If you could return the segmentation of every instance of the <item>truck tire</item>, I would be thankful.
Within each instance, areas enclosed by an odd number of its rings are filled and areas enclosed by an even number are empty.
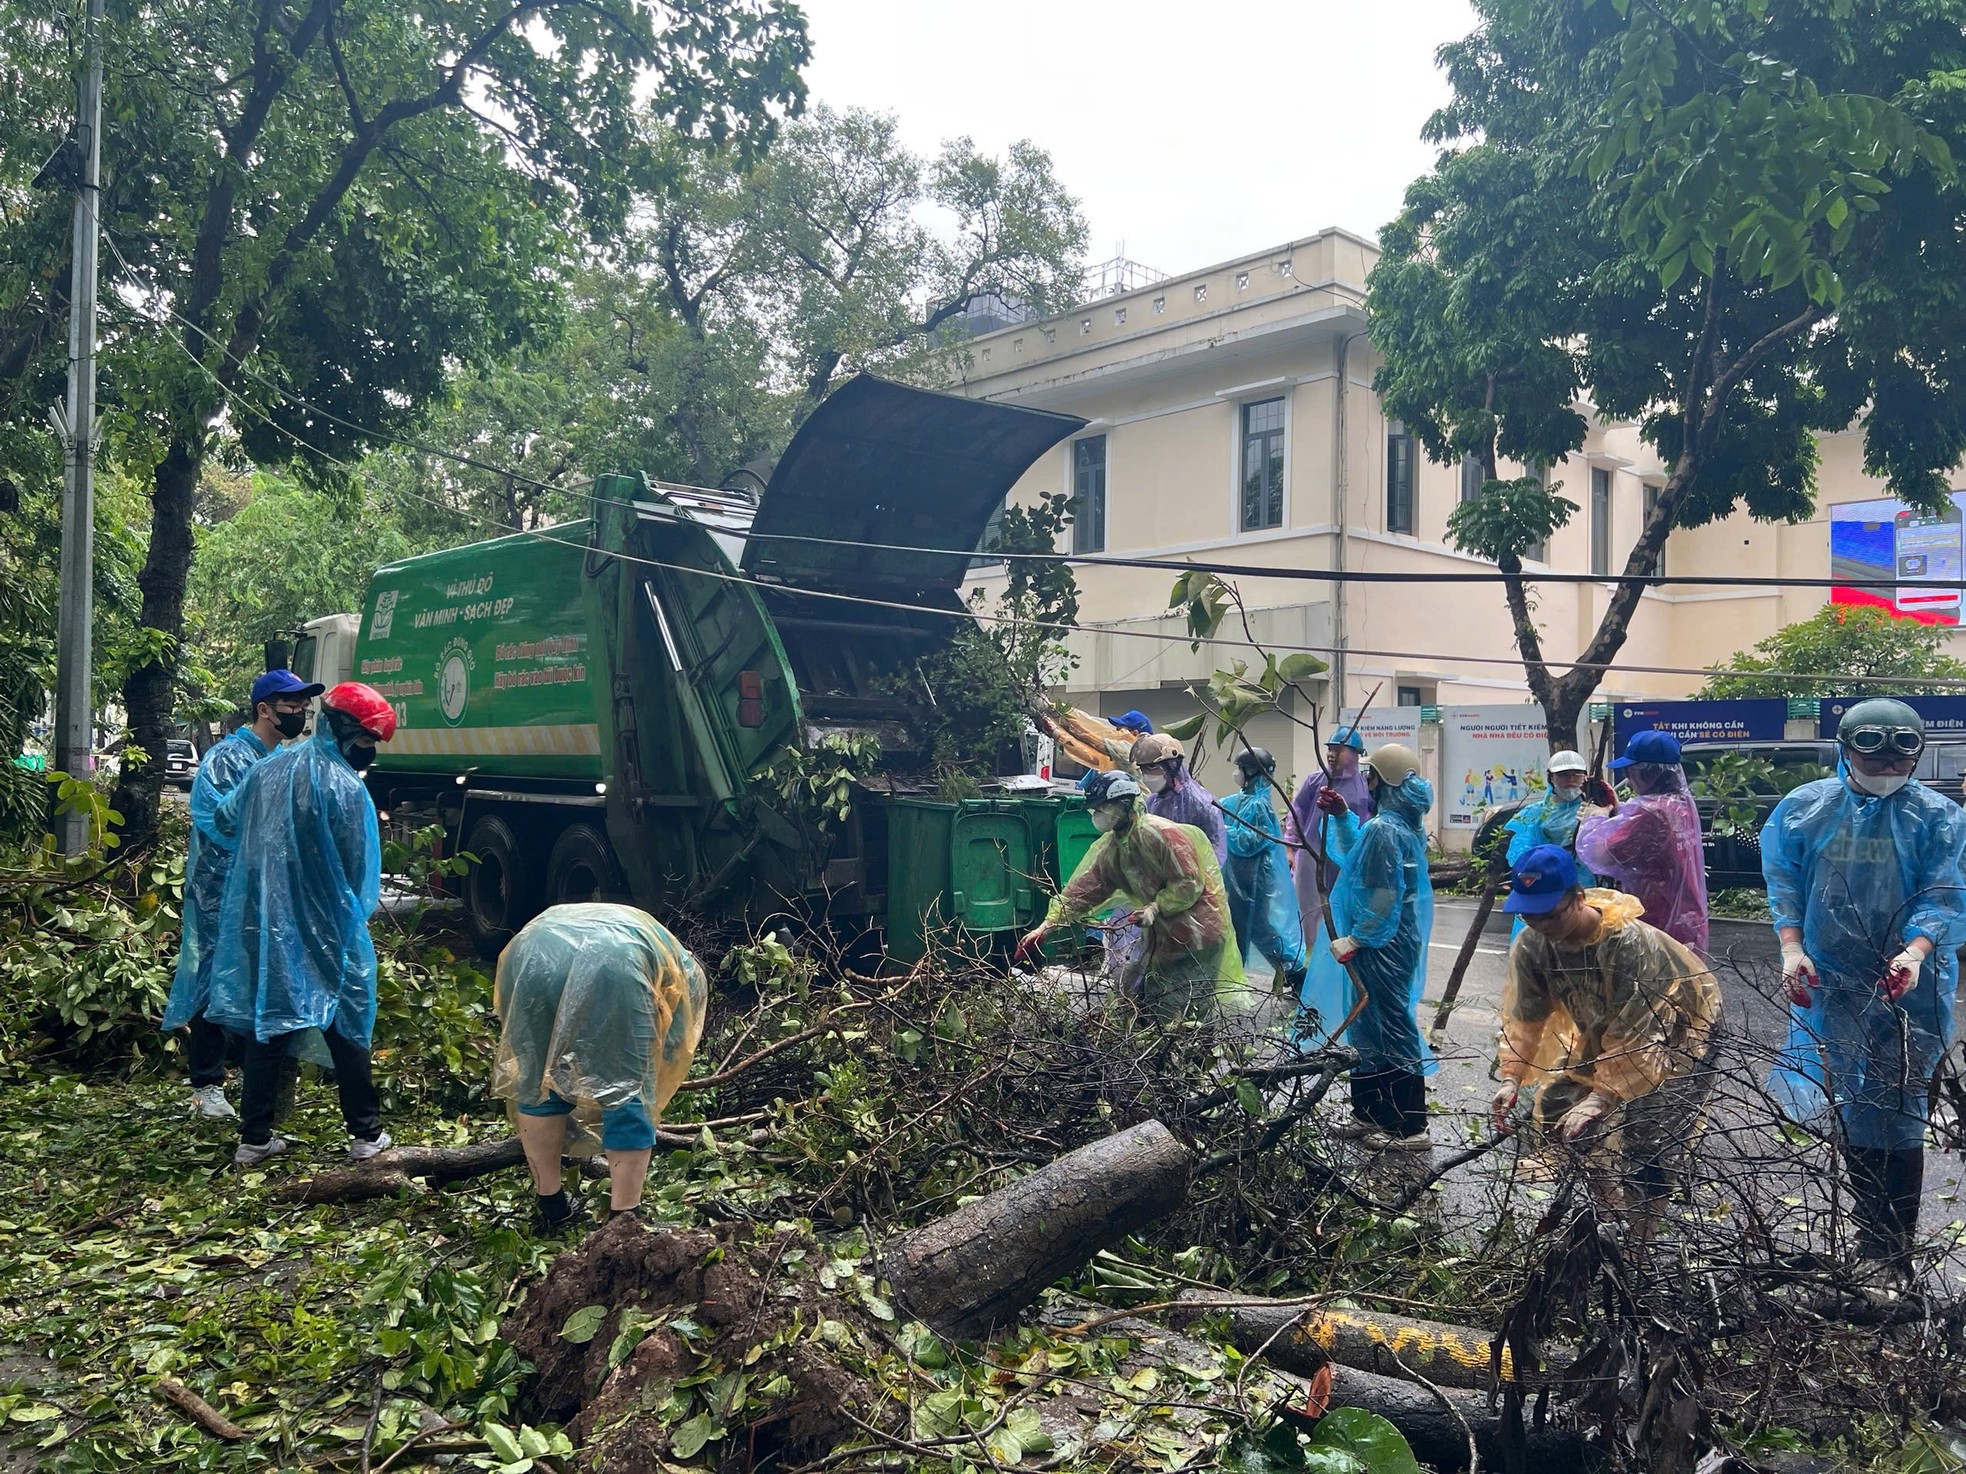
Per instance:
[[[592,824],[577,823],[568,827],[554,844],[546,866],[545,905],[554,905],[614,899],[623,893],[624,886],[609,843],[605,835]]]
[[[495,959],[507,941],[536,911],[537,878],[511,825],[493,814],[478,818],[471,827],[464,849],[478,859],[463,879],[463,895],[467,926],[476,950],[487,960]]]

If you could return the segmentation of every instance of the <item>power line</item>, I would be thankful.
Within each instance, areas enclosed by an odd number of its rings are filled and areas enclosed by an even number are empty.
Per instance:
[[[725,573],[619,552],[608,555],[628,564],[751,587],[759,592],[988,624],[1018,624],[1016,617],[768,582],[741,572]],[[309,453],[352,472],[357,466],[309,443],[221,381],[180,336],[155,323],[208,377],[221,394]],[[1488,657],[1348,646],[1346,653],[1383,659],[1464,665],[1520,667],[1519,655]],[[1574,669],[1710,678],[1741,673],[1725,669],[1624,664],[1613,662],[1552,662]],[[1335,646],[1267,644],[1217,633],[1198,642],[1264,653],[1329,655],[1338,653]],[[1193,645],[1198,641],[1190,635],[1106,627],[1038,626],[1053,636],[1074,632]],[[1966,679],[1871,676],[1838,677],[1851,685],[1922,688],[1966,685]],[[514,532],[484,514],[454,507],[406,488],[390,488],[394,493],[488,526],[503,536]],[[586,554],[590,546],[535,529],[523,534],[536,540]],[[1825,680],[1819,672],[1755,671],[1755,675],[1778,679]],[[699,522],[657,510],[661,518],[710,530]],[[304,400],[276,386],[268,386],[291,402],[305,404]],[[925,550],[947,555],[957,550]]]

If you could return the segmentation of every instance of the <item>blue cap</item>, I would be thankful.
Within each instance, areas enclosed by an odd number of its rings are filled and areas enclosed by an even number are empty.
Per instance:
[[[1146,715],[1136,709],[1109,719],[1111,725],[1130,730],[1143,734],[1151,734],[1155,730],[1151,721]]]
[[[1541,915],[1556,909],[1579,883],[1576,861],[1563,846],[1545,844],[1534,847],[1523,855],[1516,865],[1511,878],[1509,893],[1503,907],[1504,913],[1522,915]]]
[[[311,698],[319,695],[326,689],[322,684],[303,682],[292,670],[282,669],[268,670],[255,680],[251,692],[251,704],[256,707],[258,703],[284,696],[297,696]]]
[[[1338,727],[1327,741],[1327,746],[1338,747],[1348,747],[1362,754],[1365,749],[1364,741],[1354,726]]]
[[[1623,755],[1607,764],[1610,769],[1622,769],[1638,763],[1676,766],[1681,764],[1681,749],[1678,740],[1669,733],[1655,730],[1646,730],[1634,734],[1626,744]]]

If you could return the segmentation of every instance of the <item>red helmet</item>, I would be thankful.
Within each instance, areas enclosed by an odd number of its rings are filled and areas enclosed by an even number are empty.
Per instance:
[[[380,742],[388,742],[397,729],[397,718],[394,709],[384,697],[371,686],[358,682],[343,682],[332,688],[321,698],[324,706],[336,709],[355,719],[363,728]]]

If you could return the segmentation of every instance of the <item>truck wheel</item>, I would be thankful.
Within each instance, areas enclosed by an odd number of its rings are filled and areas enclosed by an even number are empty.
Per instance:
[[[513,829],[502,819],[489,814],[474,821],[464,848],[478,859],[463,879],[464,902],[468,929],[479,954],[488,960],[495,958],[513,933],[535,913],[535,880]]]
[[[580,823],[567,827],[553,847],[546,867],[546,904],[553,905],[604,900],[620,895],[624,888],[609,842],[603,833],[592,825]]]

